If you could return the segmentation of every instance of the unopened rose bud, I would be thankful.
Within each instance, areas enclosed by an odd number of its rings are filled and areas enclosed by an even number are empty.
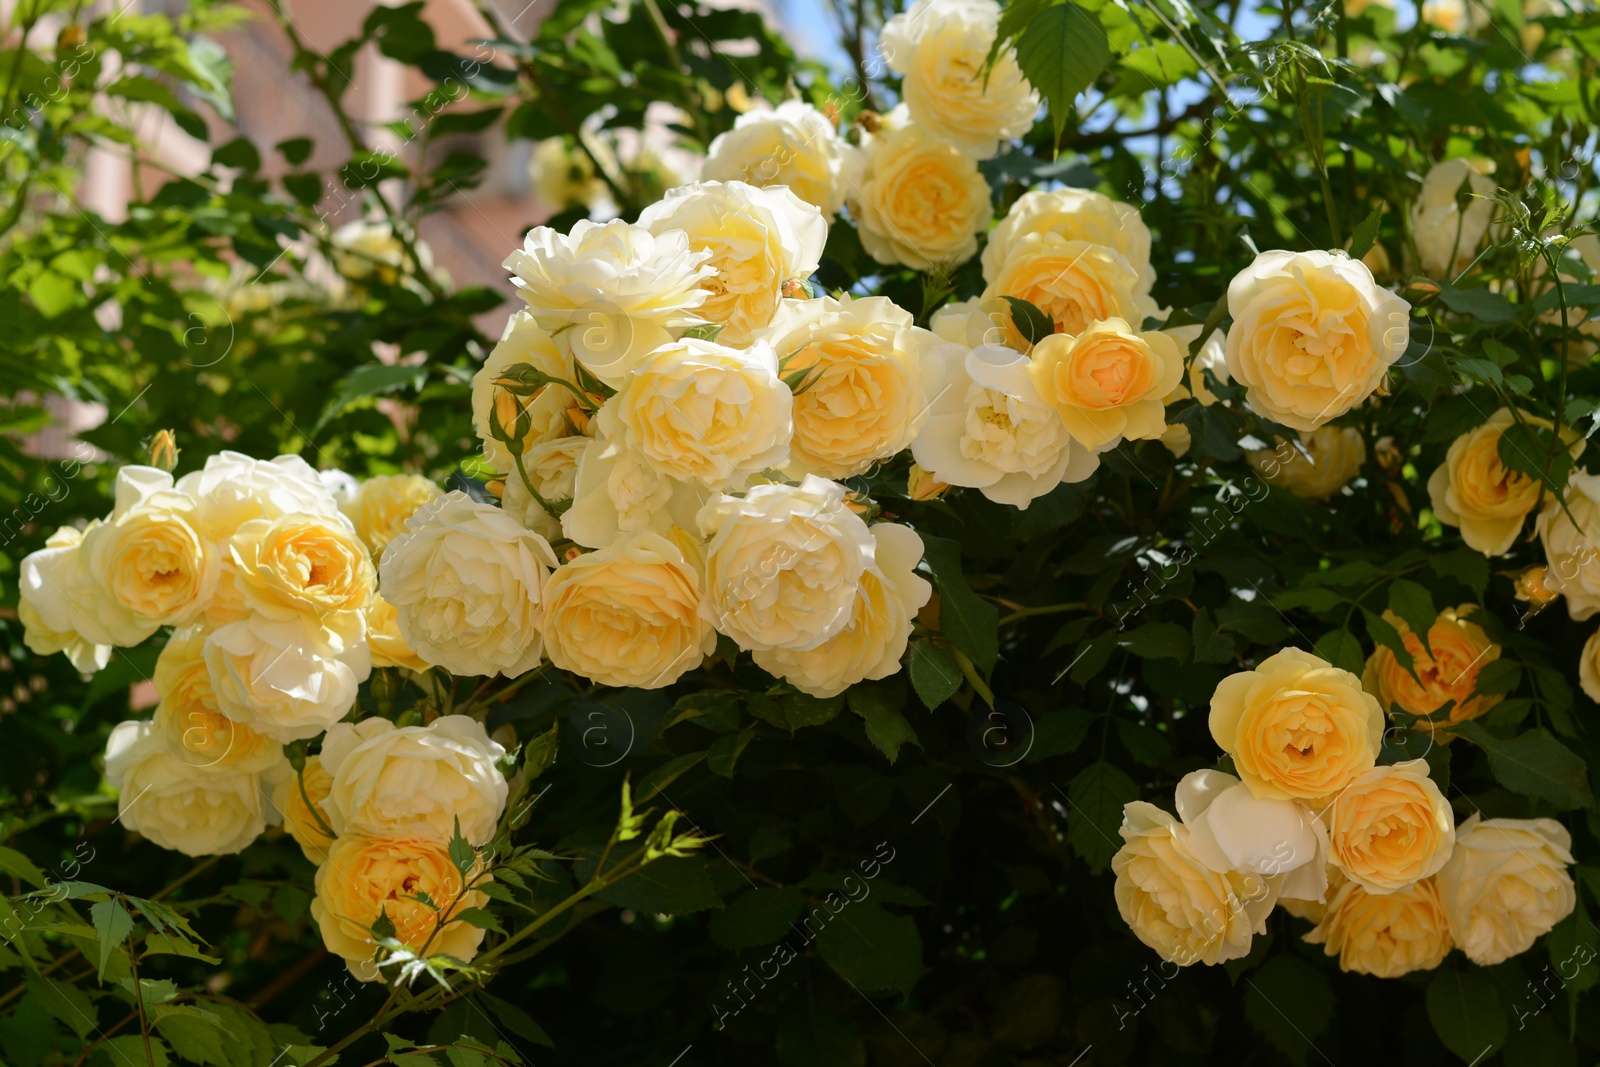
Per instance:
[[[1551,589],[1547,583],[1548,571],[1545,566],[1540,565],[1531,567],[1519,574],[1515,581],[1514,595],[1518,599],[1529,603],[1536,608],[1543,608],[1559,597],[1559,592]]]
[[[908,480],[907,494],[912,500],[923,501],[936,499],[950,488],[949,484],[939,481],[928,471],[913,463],[910,469]]]
[[[565,411],[565,419],[577,435],[592,436],[591,425],[591,414],[585,409],[574,401]]]
[[[161,430],[154,436],[149,449],[149,465],[171,473],[177,466],[179,450],[177,446],[174,432],[170,430]]]
[[[563,562],[571,562],[583,555],[583,550],[576,546],[568,548],[563,555]]]
[[[869,520],[876,516],[881,510],[877,504],[863,493],[851,492],[846,494],[844,502],[846,507],[855,514]]]
[[[531,422],[518,400],[512,393],[499,389],[494,396],[491,432],[497,440],[510,444],[518,443],[528,436],[531,429]]]
[[[881,128],[882,118],[876,111],[864,110],[857,115],[857,124],[867,133],[875,133]]]
[[[1374,454],[1381,468],[1391,477],[1399,477],[1403,464],[1403,456],[1396,444],[1395,439],[1391,436],[1385,436],[1377,440],[1374,446]]]
[[[87,38],[86,29],[81,25],[74,22],[63,27],[58,35],[57,44],[58,53],[63,51],[74,50],[86,42]]]
[[[498,479],[485,482],[485,490],[490,494],[498,498],[503,497],[505,490],[505,481]]]
[[[1440,285],[1421,277],[1412,280],[1405,288],[1403,295],[1412,305],[1420,305],[1433,300],[1440,294]]]
[[[781,288],[781,294],[784,298],[806,300],[814,298],[815,294],[810,285],[802,279],[790,279],[783,282]]]

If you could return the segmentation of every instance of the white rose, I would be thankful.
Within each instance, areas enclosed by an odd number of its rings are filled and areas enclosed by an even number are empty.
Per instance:
[[[397,610],[401,635],[419,657],[456,675],[515,677],[537,666],[542,654],[542,587],[556,560],[548,541],[492,505],[477,503],[462,492],[451,492],[421,508],[408,522],[407,532],[392,540],[379,565],[383,595]]]
[[[1436,163],[1424,177],[1419,196],[1412,208],[1412,228],[1423,267],[1430,277],[1448,279],[1467,267],[1476,254],[1490,226],[1495,208],[1492,198],[1496,188],[1492,177],[1494,166],[1491,160],[1457,158]],[[1469,184],[1471,197],[1464,213],[1456,200],[1463,183]]]
[[[540,327],[530,312],[522,311],[512,314],[498,343],[473,378],[471,402],[474,426],[483,445],[485,460],[498,471],[512,471],[512,457],[508,446],[494,436],[493,423],[497,394],[504,391],[496,383],[512,367],[526,363],[551,378],[561,380],[544,386],[528,397],[517,397],[518,407],[527,414],[530,446],[576,433],[572,419],[583,420],[580,399],[573,390],[579,386],[573,360],[559,349],[554,339]]]
[[[513,280],[541,328],[555,336],[590,373],[609,386],[619,387],[634,364],[646,353],[672,339],[672,331],[702,321],[697,311],[709,295],[701,283],[714,274],[708,253],[691,250],[688,235],[678,230],[653,235],[647,228],[618,220],[603,224],[577,222],[567,236],[544,226],[528,232],[523,249],[512,252],[503,265],[517,276]]]
[[[1041,399],[1029,374],[1029,358],[999,345],[984,345],[951,362],[949,380],[934,402],[928,419],[911,447],[916,463],[942,482],[979,489],[989,499],[1021,508],[1065,482],[1080,482],[1098,469],[1098,454],[1074,442],[1059,414]]]
[[[1391,366],[1409,345],[1409,303],[1379,286],[1366,266],[1340,252],[1267,251],[1232,279],[1227,290],[1228,309],[1234,320],[1227,337],[1226,359],[1231,377],[1248,389],[1246,400],[1253,409],[1295,430],[1312,431],[1362,403],[1381,385]]]
[[[781,648],[797,651],[812,650],[850,625],[862,573],[874,562],[874,541],[864,521],[846,506],[844,487],[809,474],[798,486],[775,484],[755,486],[741,498],[723,495],[709,501],[698,516],[700,532],[709,539],[706,564],[706,597],[702,608],[711,624],[748,651]]]
[[[977,253],[977,235],[987,230],[992,217],[991,191],[974,160],[921,124],[908,122],[901,107],[883,119],[883,127],[869,138],[864,149],[866,162],[861,182],[850,190],[849,201],[863,247],[878,263],[904,265],[920,271],[952,269]]]
[[[501,505],[505,512],[516,517],[525,526],[552,541],[561,537],[560,516],[551,513],[560,510],[556,505],[572,500],[575,494],[577,470],[583,456],[597,442],[593,437],[574,436],[560,438],[535,445],[524,455],[522,465],[528,481],[543,503],[532,495],[522,477],[515,469],[505,476]]]
[[[742,350],[699,339],[687,338],[661,346],[641,361],[614,398],[615,417],[627,445],[635,449],[663,475],[716,488],[739,484],[749,475],[781,466],[787,461],[792,423],[792,393],[778,376],[777,359],[770,345],[759,341]]]
[[[703,179],[727,181],[738,180],[759,187],[786,186],[800,199],[819,208],[830,223],[843,205],[846,188],[857,180],[861,166],[860,153],[839,135],[833,122],[809,103],[791,99],[770,110],[753,110],[738,117],[733,129],[714,138],[702,168]]]
[[[362,614],[348,611],[316,620],[309,616],[281,621],[257,615],[223,626],[208,635],[203,651],[218,708],[229,718],[281,743],[313,737],[343,717],[355,703],[358,687],[370,675],[371,663]]]
[[[1475,814],[1457,827],[1454,851],[1435,877],[1454,941],[1474,963],[1489,967],[1525,951],[1573,911],[1576,902],[1575,885],[1567,869],[1574,863],[1569,830],[1552,818],[1482,820]]]
[[[1200,860],[1217,873],[1244,872],[1268,877],[1285,876],[1278,890],[1281,898],[1321,901],[1327,887],[1328,833],[1321,819],[1303,804],[1288,799],[1256,798],[1237,777],[1213,770],[1199,770],[1185,776],[1175,790],[1175,803],[1179,816],[1190,832],[1190,848]]]
[[[819,210],[784,187],[759,188],[741,181],[721,182],[710,181],[670,190],[663,199],[643,209],[638,223],[658,235],[675,229],[687,232],[692,250],[709,253],[708,264],[715,272],[700,284],[711,293],[697,313],[707,321],[725,324],[716,341],[739,348],[770,323],[782,300],[782,287],[787,280],[809,278],[817,269],[829,229]]]
[[[798,689],[818,698],[834,697],[859,681],[885,678],[899,671],[916,612],[931,599],[932,585],[914,572],[925,550],[921,538],[909,528],[891,523],[879,523],[869,528],[874,540],[874,563],[863,571],[847,626],[812,650],[800,651],[779,648],[754,651],[755,663],[771,674],[786,679]]]
[[[271,519],[294,512],[332,517],[342,517],[336,497],[322,482],[317,471],[298,456],[283,455],[269,461],[257,460],[243,454],[225,451],[208,457],[203,468],[178,479],[175,488],[199,502],[196,526],[203,537],[217,543],[225,541],[243,522],[259,518]]]
[[[20,567],[18,616],[24,627],[24,644],[37,655],[45,656],[64,651],[78,671],[91,674],[107,665],[113,650],[112,634],[105,633],[91,613],[99,594],[82,560],[80,550],[82,532],[73,527],[62,527],[46,541],[46,547],[25,556]]]
[[[646,530],[665,533],[674,526],[689,530],[710,491],[698,483],[687,483],[660,474],[638,450],[627,446],[615,417],[615,404],[607,404],[595,418],[598,431],[592,445],[579,457],[574,475],[573,502],[560,519],[560,531],[567,538],[588,548],[601,548],[613,543],[620,536]]]
[[[885,297],[835,299],[824,297],[804,301],[786,300],[762,338],[785,358],[780,371],[791,381],[804,370],[793,404],[793,437],[790,442],[791,470],[835,479],[858,475],[909,446],[928,415],[929,405],[943,378],[943,364],[949,357],[934,334],[914,326],[912,316]]]
[[[1583,622],[1600,610],[1600,556],[1587,531],[1600,529],[1600,475],[1574,471],[1569,478],[1563,509],[1562,502],[1549,495],[1534,525],[1542,544],[1547,564],[1546,585],[1557,594],[1566,595],[1570,617]],[[1573,518],[1581,525],[1575,528]]]
[[[992,284],[999,276],[1018,242],[1029,234],[1054,232],[1071,241],[1081,241],[1109,247],[1122,255],[1134,269],[1139,280],[1134,290],[1141,295],[1150,293],[1156,277],[1150,263],[1151,236],[1137,208],[1088,189],[1064,188],[1053,190],[1032,190],[1023,194],[991,231],[981,259],[985,281]]]
[[[196,767],[168,749],[163,738],[148,721],[123,721],[112,731],[105,754],[107,783],[120,790],[119,817],[124,826],[141,834],[159,846],[193,857],[239,853],[262,833],[267,823],[260,775]]]
[[[559,567],[546,585],[547,625],[546,649],[553,664],[603,685],[652,689],[668,685],[700,664],[715,648],[715,633],[701,610],[701,577],[693,546],[686,553],[682,529],[670,538],[645,529],[597,551],[579,555]]]
[[[368,718],[355,723],[337,723],[329,728],[321,749],[321,764],[333,781],[322,806],[335,833],[420,838],[448,844],[458,819],[463,838],[476,846],[485,846],[492,838],[508,797],[508,783],[496,764],[506,755],[504,747],[489,738],[483,725],[467,715],[445,715],[424,726],[398,727],[383,718]]]
[[[1585,694],[1592,700],[1600,702],[1600,631],[1596,631],[1586,641],[1580,653],[1579,672],[1580,685]]]
[[[198,508],[192,496],[174,489],[171,474],[153,467],[126,466],[117,473],[114,508],[105,521],[86,530],[80,552],[94,582],[104,592],[92,609],[106,632],[125,637],[166,625],[181,626],[200,616],[217,588],[221,562],[215,545],[197,532]],[[135,645],[140,639],[113,643]]]
[[[996,155],[1001,141],[1021,137],[1031,130],[1041,102],[1021,72],[1011,46],[1000,51],[991,69],[986,63],[998,29],[1000,7],[994,0],[919,0],[888,21],[880,35],[880,47],[890,68],[903,76],[901,94],[914,120],[927,126],[962,151],[980,160]]]

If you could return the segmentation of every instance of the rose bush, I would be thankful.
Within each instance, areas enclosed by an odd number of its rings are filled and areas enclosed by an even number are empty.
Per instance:
[[[7,279],[4,559],[3,817],[0,1059],[29,1064],[781,1063],[1578,1063],[1598,1050],[1593,718],[1600,680],[1591,436],[1600,406],[1592,142],[1594,14],[1577,5],[1407,10],[1350,1],[1322,10],[945,0],[839,9],[848,76],[797,56],[753,11],[565,0],[513,19],[489,3],[465,46],[420,4],[374,7],[350,42],[319,51],[278,3],[270,14],[341,143],[252,141],[218,43],[236,14],[201,1],[174,19],[20,4],[5,43],[0,267]],[[507,137],[545,200],[500,246],[456,241],[438,211],[475,212],[481,137]],[[124,145],[142,182],[125,218],[109,220],[67,198],[89,146]],[[357,54],[404,67],[425,95],[382,131],[348,113]],[[456,285],[435,265],[432,236],[504,270],[503,291]],[[213,149],[172,174],[142,124],[154,112]],[[59,394],[106,407],[100,426],[33,439]]]

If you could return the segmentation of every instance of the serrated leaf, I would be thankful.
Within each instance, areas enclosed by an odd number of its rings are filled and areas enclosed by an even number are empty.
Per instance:
[[[1440,969],[1429,983],[1426,997],[1427,1013],[1440,1040],[1448,1049],[1467,1062],[1482,1061],[1504,1043],[1508,1032],[1508,1023],[1500,992],[1493,981],[1484,971],[1470,967],[1466,969]]]
[[[735,951],[776,943],[792,930],[792,925],[806,908],[805,895],[793,889],[760,888],[739,895],[726,907],[712,916],[709,925],[709,932],[713,941],[725,948]]]
[[[329,422],[357,400],[394,393],[405,389],[420,390],[426,382],[428,373],[426,366],[399,365],[374,363],[357,367],[338,382],[332,396],[311,432],[314,437]]]
[[[961,686],[963,678],[959,667],[950,651],[944,647],[925,640],[911,641],[909,649],[909,672],[913,687],[922,703],[930,710],[936,709],[952,696]]]
[[[1587,767],[1584,760],[1543,727],[1536,727],[1508,740],[1497,739],[1475,721],[1466,721],[1452,726],[1451,730],[1484,750],[1489,758],[1491,771],[1498,782],[1509,791],[1546,800],[1563,810],[1594,805],[1594,799],[1589,788]]]
[[[90,910],[98,946],[98,975],[104,981],[106,965],[115,950],[127,940],[134,927],[134,920],[118,898],[92,904]]]
[[[1396,628],[1378,614],[1362,607],[1361,613],[1366,623],[1369,635],[1376,643],[1390,650],[1401,667],[1408,671],[1414,671],[1414,658],[1405,647],[1403,639]]]
[[[1015,46],[1017,62],[1030,83],[1046,101],[1058,141],[1065,128],[1067,116],[1072,113],[1076,97],[1110,66],[1113,56],[1107,37],[1098,20],[1069,0],[1037,12],[1017,38]]]
[[[1056,323],[1035,305],[1025,299],[1004,295],[1001,297],[1009,304],[1012,323],[1030,346],[1035,344],[1056,332]]]
[[[922,971],[922,943],[914,922],[910,917],[894,915],[871,900],[853,901],[840,894],[841,905],[816,935],[817,951],[835,971],[863,992],[895,990],[908,994]]]
[[[1072,848],[1089,866],[1093,873],[1098,874],[1105,870],[1121,843],[1118,831],[1122,822],[1124,806],[1139,797],[1138,787],[1124,771],[1104,759],[1085,767],[1072,781],[1066,794],[1069,805],[1067,837]]]
[[[998,611],[994,604],[979,597],[972,589],[963,573],[960,547],[956,541],[923,534],[924,558],[937,580],[940,592],[939,628],[955,647],[965,653],[981,671],[992,669],[998,657]]]
[[[1428,634],[1437,618],[1437,611],[1434,606],[1431,593],[1423,586],[1405,579],[1397,579],[1390,585],[1388,597],[1388,608],[1406,622],[1412,632],[1432,654]]]

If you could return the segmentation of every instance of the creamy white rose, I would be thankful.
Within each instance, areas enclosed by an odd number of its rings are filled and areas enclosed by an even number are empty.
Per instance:
[[[1457,828],[1454,850],[1435,878],[1455,943],[1479,966],[1491,966],[1523,952],[1574,910],[1576,899],[1574,882],[1567,869],[1574,863],[1569,830],[1553,819],[1481,819],[1476,813]]]
[[[1189,845],[1195,856],[1217,873],[1252,873],[1268,878],[1285,876],[1275,884],[1281,897],[1320,902],[1327,887],[1328,832],[1320,818],[1300,802],[1277,798],[1256,798],[1240,779],[1215,770],[1199,770],[1185,776],[1175,790],[1175,803],[1179,816],[1190,831]]]
[[[889,67],[902,76],[901,94],[913,118],[968,155],[985,160],[998,153],[999,143],[1029,133],[1041,103],[1019,68],[1013,47],[1007,46],[996,55],[992,68],[987,62],[998,28],[1000,8],[993,0],[918,0],[885,24],[878,40]]]
[[[1566,597],[1570,616],[1577,621],[1586,620],[1600,610],[1600,553],[1587,531],[1600,530],[1600,476],[1574,470],[1569,479],[1565,497],[1565,505],[1547,494],[1545,504],[1536,521],[1535,528],[1543,547],[1547,565],[1545,581],[1550,590]]]
[[[149,721],[125,721],[113,730],[106,749],[106,777],[109,784],[120,790],[119,817],[122,825],[145,836],[157,845],[193,857],[239,853],[262,833],[267,823],[260,775],[241,772],[197,768],[171,751]]]
[[[991,232],[981,258],[986,283],[998,278],[1020,240],[1031,234],[1055,233],[1069,241],[1082,241],[1111,248],[1122,255],[1134,269],[1138,279],[1134,291],[1148,295],[1156,278],[1150,263],[1151,236],[1137,208],[1090,190],[1066,188],[1051,190],[1035,189],[1022,194]]]
[[[883,118],[880,130],[870,137],[864,149],[866,164],[860,184],[851,188],[848,199],[865,250],[880,263],[905,265],[917,270],[947,269],[965,262],[977,252],[977,235],[986,230],[992,217],[990,190],[974,160],[920,124],[909,122],[901,108]]]
[[[392,540],[379,565],[383,595],[397,609],[400,633],[421,659],[456,674],[515,677],[537,666],[542,656],[542,587],[556,559],[547,540],[492,505],[477,503],[462,492],[451,492],[420,509],[409,522],[407,532]]]
[[[798,652],[813,649],[846,628],[851,619],[862,574],[874,561],[874,541],[864,521],[846,506],[844,486],[809,475],[797,486],[770,484],[753,487],[742,498],[723,495],[710,500],[699,514],[699,531],[707,537],[706,594],[702,609],[711,625],[748,650],[783,648]]]
[[[1412,230],[1423,267],[1430,277],[1448,279],[1467,267],[1476,254],[1490,226],[1494,212],[1495,181],[1489,176],[1495,167],[1491,160],[1457,158],[1436,163],[1424,177],[1419,196],[1412,208]],[[1465,184],[1467,203],[1464,211],[1459,201]]]
[[[309,616],[281,621],[257,615],[220,627],[207,637],[203,652],[219,710],[231,719],[281,743],[314,737],[342,718],[355,703],[358,687],[370,674],[371,663],[362,614],[352,612],[327,616],[319,621]]]
[[[754,651],[754,662],[770,673],[785,679],[801,691],[819,698],[834,697],[859,681],[885,678],[899,671],[916,612],[931,599],[932,585],[914,572],[925,550],[922,540],[912,529],[892,523],[879,523],[869,528],[874,540],[874,563],[862,572],[849,621],[842,630],[813,649],[800,651],[779,648]]]
[[[79,672],[91,673],[104,667],[112,655],[114,634],[106,633],[92,614],[95,601],[101,595],[84,565],[80,550],[82,532],[73,527],[60,527],[46,542],[46,546],[24,557],[20,567],[18,616],[24,627],[24,642],[35,654],[45,656],[64,651]]]
[[[334,517],[342,516],[335,494],[322,482],[317,471],[298,456],[283,455],[266,462],[239,453],[225,451],[208,457],[202,470],[185,475],[177,481],[175,488],[199,502],[195,525],[202,536],[213,542],[223,542],[244,522],[259,518],[273,519],[292,512]]]
[[[829,229],[819,210],[784,187],[761,188],[739,181],[717,182],[711,180],[670,190],[663,199],[643,209],[638,223],[659,236],[675,229],[687,232],[691,249],[709,254],[707,264],[715,272],[700,283],[710,294],[697,312],[702,319],[724,325],[717,342],[739,348],[770,323],[782,299],[782,287],[787,280],[809,278],[817,269]]]
[[[329,728],[321,749],[321,764],[333,781],[322,807],[334,832],[422,838],[445,844],[452,839],[457,819],[464,839],[479,847],[489,843],[507,801],[508,783],[496,764],[505,756],[505,748],[489,738],[482,723],[466,715],[445,715],[424,726],[398,727],[383,718],[368,718],[355,723],[337,723]]]
[[[153,467],[127,466],[118,472],[115,488],[115,505],[106,520],[85,531],[81,553],[93,581],[105,593],[90,607],[105,632],[127,637],[165,625],[183,625],[199,617],[215,592],[221,570],[217,547],[198,532],[198,505],[191,495],[174,489],[171,474]],[[141,639],[112,641],[114,644],[136,644]]]
[[[523,249],[515,251],[504,261],[537,323],[548,333],[560,335],[562,346],[603,383],[618,387],[639,357],[672,338],[672,331],[701,321],[698,310],[709,295],[701,283],[715,272],[706,262],[709,253],[691,250],[688,235],[678,230],[655,235],[648,228],[616,220],[602,225],[582,220],[565,236],[546,226],[528,232]]]
[[[701,171],[705,180],[742,181],[758,187],[787,186],[800,199],[819,208],[830,223],[843,205],[846,189],[858,179],[862,164],[859,151],[840,136],[833,122],[809,103],[790,99],[771,109],[752,110],[738,117],[733,128],[713,140]]]

